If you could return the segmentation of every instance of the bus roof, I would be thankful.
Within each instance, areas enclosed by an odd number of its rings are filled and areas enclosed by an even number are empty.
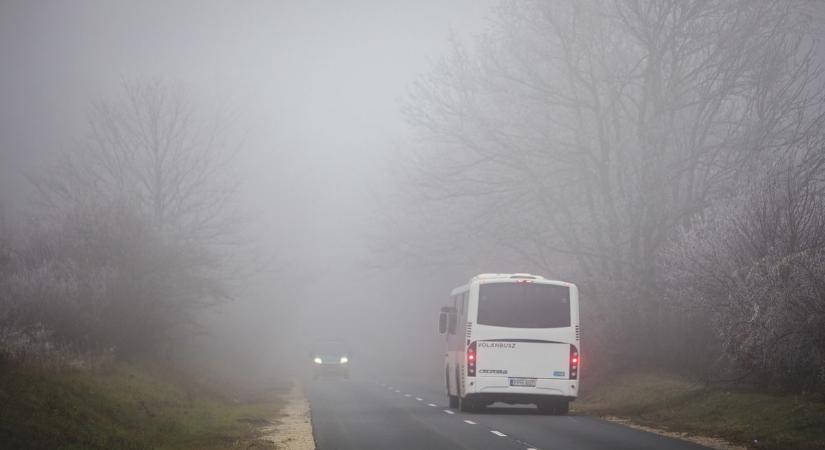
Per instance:
[[[472,277],[467,284],[454,288],[450,295],[454,295],[466,291],[473,282],[516,282],[522,280],[536,281],[545,284],[553,284],[571,287],[575,284],[556,280],[550,280],[538,275],[526,273],[484,273]]]

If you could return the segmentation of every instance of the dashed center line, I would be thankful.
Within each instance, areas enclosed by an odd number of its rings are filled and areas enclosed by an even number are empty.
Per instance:
[[[406,397],[412,397],[411,394],[404,393],[400,390],[388,385],[381,383],[381,386],[391,391],[395,391],[397,393],[402,394]],[[499,437],[507,437],[507,434],[501,432],[496,430],[490,430],[490,434],[491,433]],[[478,423],[471,420],[466,419],[462,421],[469,425],[478,425]],[[450,415],[454,415],[456,413],[452,410],[448,409],[444,409],[443,412]],[[426,403],[430,407],[438,407],[438,405],[434,403]],[[525,450],[538,450],[534,447],[526,447]],[[415,397],[416,400],[422,402],[424,401],[422,397]],[[527,444],[522,442],[516,441],[525,444]]]

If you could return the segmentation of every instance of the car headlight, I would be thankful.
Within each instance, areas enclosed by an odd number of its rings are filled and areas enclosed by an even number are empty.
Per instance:
[[[322,364],[323,362],[321,358],[319,357],[315,357],[314,359],[314,363],[317,364]]]
[[[346,356],[342,356],[339,361],[341,363],[339,364],[344,364],[348,363],[348,358]]]

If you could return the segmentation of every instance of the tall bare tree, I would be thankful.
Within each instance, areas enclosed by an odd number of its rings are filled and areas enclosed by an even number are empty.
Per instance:
[[[239,220],[232,202],[237,187],[230,166],[237,149],[228,147],[228,117],[205,117],[182,89],[157,81],[124,83],[120,100],[96,103],[89,116],[89,135],[41,177],[33,179],[43,202],[42,215],[53,220],[30,249],[42,249],[31,255],[32,263],[21,267],[59,267],[60,279],[69,280],[75,294],[51,295],[29,314],[33,319],[51,317],[48,324],[70,339],[109,343],[129,352],[153,350],[197,328],[197,315],[204,307],[227,300],[228,251],[234,243]],[[54,315],[48,311],[64,311]]]
[[[672,235],[717,199],[729,195],[757,168],[771,162],[782,149],[804,135],[821,114],[814,29],[804,3],[734,1],[596,1],[506,2],[499,7],[494,26],[472,51],[460,45],[414,86],[406,110],[408,121],[418,129],[419,144],[407,167],[412,202],[430,212],[407,218],[414,241],[431,242],[433,247],[461,248],[465,259],[477,258],[476,248],[491,248],[547,273],[564,275],[582,282],[594,318],[603,310],[599,328],[606,335],[590,349],[616,355],[619,347],[637,349],[633,363],[674,353],[669,336],[685,325],[678,313],[664,311],[659,254]]]
[[[151,222],[157,231],[174,234],[179,239],[213,242],[226,233],[237,218],[233,216],[230,203],[236,190],[236,183],[231,176],[231,165],[236,149],[230,147],[226,129],[232,120],[226,116],[205,117],[192,103],[182,88],[159,81],[123,82],[122,97],[114,102],[97,102],[89,115],[89,135],[45,176],[37,179],[36,184],[47,206],[55,212],[73,206],[114,202],[124,203]]]

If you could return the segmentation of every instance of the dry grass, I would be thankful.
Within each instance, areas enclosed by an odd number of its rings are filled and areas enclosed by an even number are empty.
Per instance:
[[[256,440],[262,424],[269,423],[281,408],[280,391],[270,391],[257,396],[247,395],[237,399],[233,392],[222,392],[194,383],[180,374],[146,366],[119,364],[106,371],[65,371],[57,373],[30,369],[5,369],[0,376],[0,448],[17,448],[46,449],[61,448],[94,449],[194,449],[267,448],[266,443]]]
[[[573,411],[602,416],[615,416],[630,419],[636,424],[655,427],[675,432],[715,437],[761,449],[825,449],[825,402],[810,395],[780,395],[740,390],[708,389],[684,379],[664,374],[639,373],[626,374],[591,384],[573,405]]]

